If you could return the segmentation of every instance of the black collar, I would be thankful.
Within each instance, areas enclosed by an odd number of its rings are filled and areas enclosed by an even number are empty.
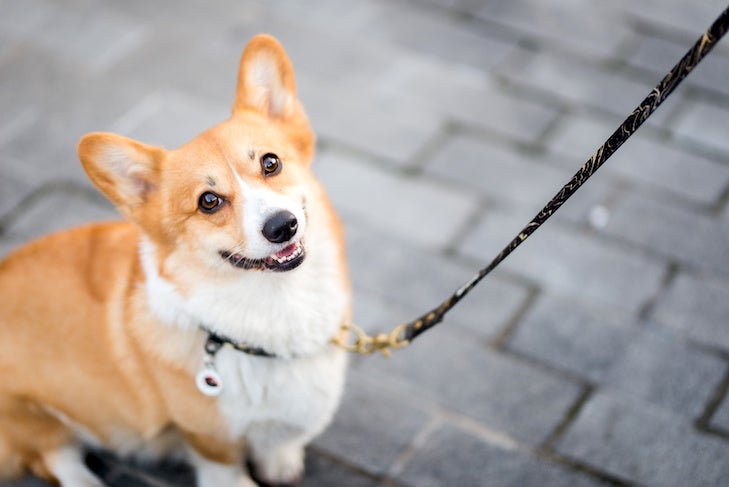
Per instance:
[[[216,333],[209,329],[203,326],[199,327],[208,334],[208,336],[204,346],[206,354],[213,356],[225,345],[227,344],[233,347],[234,349],[247,354],[259,357],[277,358],[278,356],[259,347],[255,347],[245,343],[239,342],[220,334]]]

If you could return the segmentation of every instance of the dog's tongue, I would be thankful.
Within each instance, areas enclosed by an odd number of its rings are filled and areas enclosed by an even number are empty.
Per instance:
[[[288,246],[282,250],[276,253],[275,256],[280,259],[285,258],[289,256],[294,253],[297,248],[297,244],[295,243]]]

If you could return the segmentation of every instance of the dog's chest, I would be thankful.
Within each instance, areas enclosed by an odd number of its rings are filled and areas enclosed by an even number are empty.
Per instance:
[[[223,381],[223,390],[217,398],[220,411],[233,437],[243,436],[252,425],[263,423],[281,423],[305,431],[315,430],[330,419],[339,400],[344,380],[345,358],[341,352],[335,350],[312,358],[288,360],[263,357],[253,357],[231,349],[224,349],[216,356],[216,367]]]

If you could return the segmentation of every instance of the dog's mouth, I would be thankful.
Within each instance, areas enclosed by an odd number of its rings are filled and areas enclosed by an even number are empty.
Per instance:
[[[305,250],[302,242],[294,242],[281,250],[269,256],[262,259],[254,259],[248,258],[237,253],[233,253],[225,251],[220,252],[221,257],[235,267],[243,269],[249,269],[268,270],[276,272],[283,272],[292,270],[299,266],[303,261],[305,257]]]

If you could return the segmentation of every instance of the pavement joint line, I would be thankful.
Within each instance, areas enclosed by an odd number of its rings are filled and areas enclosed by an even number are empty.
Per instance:
[[[532,150],[534,156],[547,155],[549,152],[547,143],[569,119],[573,114],[569,107],[561,107],[556,110],[557,114],[553,119],[548,122],[542,131],[529,146]]]
[[[716,357],[728,363],[729,365],[729,350],[719,345],[710,344],[696,340],[696,339],[689,336],[683,337],[689,346],[709,355]],[[683,274],[691,274],[690,272],[686,272]]]
[[[599,107],[575,102],[550,92],[546,88],[542,88],[535,86],[529,86],[517,80],[511,80],[506,75],[499,73],[495,73],[493,78],[497,81],[500,93],[508,97],[528,102],[545,107],[559,113],[569,110],[594,110],[609,114],[614,117],[617,113],[605,111]]]
[[[484,24],[484,30],[491,30],[494,28],[506,29],[504,30],[521,39],[519,41],[519,47],[529,46],[543,48],[549,48],[562,54],[571,55],[586,55],[584,52],[573,48],[568,44],[561,40],[555,39],[507,25],[490,18],[483,18],[472,14],[472,22],[477,23]]]
[[[700,91],[695,86],[689,85],[685,87],[686,95],[678,100],[678,105],[663,124],[670,131],[671,142],[675,143],[679,148],[696,154],[716,162],[729,165],[729,151],[716,147],[711,146],[691,138],[690,136],[683,136],[675,131],[675,126],[688,111],[690,108],[698,103],[705,103],[717,106],[723,109],[729,110],[729,97],[725,96],[723,97],[711,96],[705,91]]]
[[[562,466],[576,472],[587,475],[606,484],[616,487],[633,487],[637,485],[625,479],[601,470],[589,464],[571,458],[554,451],[547,451],[540,449],[536,449],[533,454],[538,458],[540,458]]]
[[[649,321],[654,311],[656,306],[662,297],[665,296],[666,292],[678,275],[680,267],[678,263],[674,261],[669,261],[666,269],[657,290],[641,305],[637,312],[637,320],[640,322],[645,322]]]
[[[595,388],[598,386],[584,377],[579,376],[575,373],[526,354],[525,352],[518,351],[505,346],[503,349],[497,349],[492,347],[494,351],[536,368],[550,375],[554,376],[583,388]]]
[[[666,187],[660,186],[648,181],[636,184],[628,180],[621,176],[617,178],[628,184],[632,184],[631,190],[635,192],[640,191],[648,194],[660,196],[659,200],[663,199],[669,202],[675,203],[695,213],[708,217],[713,218],[720,215],[723,195],[723,190],[719,195],[715,201],[708,203],[699,201]],[[615,201],[619,198],[613,198]],[[727,186],[729,189],[729,182]]]
[[[473,419],[446,411],[440,414],[444,424],[447,422],[490,444],[505,450],[513,451],[517,451],[528,454],[533,454],[534,448],[530,445],[522,443],[508,434],[491,428]]]
[[[729,431],[713,426],[707,426],[709,427],[696,428],[700,433],[720,439],[725,440],[729,440]]]
[[[469,216],[465,219],[460,228],[459,228],[454,232],[450,242],[447,242],[442,251],[442,255],[446,257],[454,257],[458,255],[458,250],[459,244],[463,242],[474,229],[484,220],[485,216],[489,210],[490,205],[482,199],[471,211]]]
[[[417,388],[408,387],[405,393],[410,393],[412,400],[420,410],[431,416],[431,420],[423,426],[403,452],[397,462],[393,462],[391,468],[388,472],[392,471],[403,457],[407,455],[408,459],[414,454],[413,445],[422,446],[423,442],[442,425],[450,423],[488,443],[507,450],[514,450],[533,455],[542,448],[537,445],[531,445],[515,438],[507,433],[494,429],[483,423],[464,414],[452,410],[429,399],[419,396]],[[403,392],[403,388],[396,384],[374,379],[364,374],[359,374],[357,380],[366,385],[376,383],[383,392],[394,391]],[[578,385],[595,388],[593,384],[586,384],[579,380]],[[528,364],[535,365],[535,360],[526,360]],[[550,367],[543,367],[539,366],[549,372],[554,369]],[[513,356],[513,354],[496,351],[496,353]],[[568,381],[576,382],[572,378],[564,377]],[[558,375],[565,376],[561,371],[557,371]]]
[[[634,16],[632,18],[632,29],[638,33],[648,37],[654,37],[680,44],[684,44],[687,50],[696,40],[699,33],[690,29],[682,29],[674,25],[663,23],[657,19],[651,19],[651,21],[647,21],[641,16]],[[719,42],[714,48],[715,51],[729,54],[729,47],[725,43]],[[715,15],[721,13],[717,11]]]
[[[540,447],[547,451],[554,451],[557,444],[569,428],[575,421],[580,414],[585,405],[591,398],[597,386],[589,385],[585,385],[580,395],[566,412],[564,417],[560,423],[556,426],[554,430],[547,438]]]
[[[3,146],[14,138],[28,130],[39,118],[40,109],[34,106],[25,108],[12,122],[5,125],[0,133],[0,146]],[[0,62],[0,64],[0,70],[2,67]]]
[[[24,209],[37,204],[44,199],[55,194],[73,194],[96,204],[103,205],[110,208],[108,201],[95,189],[82,184],[76,181],[68,180],[54,180],[42,184],[35,188],[29,190],[26,195],[21,198],[16,205],[0,216],[0,237],[4,234],[22,214]]]
[[[549,463],[559,465],[573,471],[585,474],[613,486],[627,487],[633,485],[628,482],[592,466],[565,456],[544,445],[532,445],[521,442],[504,433],[491,429],[479,422],[467,417],[447,411],[440,412],[443,424],[448,423],[478,438],[487,443],[506,450],[517,451],[529,456],[544,460]],[[575,410],[577,405],[581,406],[589,399],[589,395],[597,388],[588,385],[571,409],[575,417],[580,412]],[[565,427],[570,425],[565,423]]]
[[[633,485],[626,481],[585,463],[570,458],[560,454],[552,449],[543,445],[532,445],[521,442],[504,433],[493,430],[475,420],[445,410],[441,415],[444,421],[478,438],[487,443],[505,450],[517,451],[529,456],[544,460],[549,463],[559,465],[572,471],[579,472],[611,485],[625,487]],[[586,402],[589,398],[588,392],[583,392],[571,409],[575,408],[579,400]],[[594,386],[588,386],[590,393],[594,390]],[[580,412],[574,411],[575,416]]]
[[[639,66],[626,61],[618,73],[623,74],[632,79],[639,79],[648,82],[657,82],[657,77],[665,74],[647,67]],[[729,98],[726,93],[705,85],[698,85],[692,82],[692,80],[689,76],[686,80],[686,86],[678,88],[684,91],[704,94],[709,96],[714,100],[718,99],[721,100]],[[667,120],[673,117],[673,113]]]
[[[713,216],[717,217],[721,217],[725,212],[729,212],[729,182],[721,193],[714,207],[714,212]]]
[[[155,115],[161,109],[162,97],[159,91],[155,91],[144,96],[134,105],[112,122],[110,131],[122,134],[130,133],[135,129]]]
[[[551,162],[551,157],[544,156],[555,156],[549,152],[542,139],[546,138],[545,131],[552,130],[551,125],[561,118],[562,109],[555,109],[557,114],[552,121],[549,122],[542,134],[538,135],[536,139],[528,142],[522,139],[514,138],[508,135],[500,133],[491,129],[468,122],[464,122],[453,119],[449,121],[450,130],[449,137],[464,137],[486,143],[496,145],[503,149],[507,149],[529,157],[534,159],[533,163],[538,165],[544,163],[541,159],[545,158],[544,164],[552,167],[556,167],[563,170],[564,167]],[[484,193],[483,198],[492,199],[494,198]],[[462,190],[464,185],[460,182],[458,187]],[[574,172],[578,170],[579,166],[575,165]],[[438,179],[443,180],[440,176]]]
[[[724,279],[729,278],[729,273],[713,268],[709,268],[665,254],[649,245],[635,242],[622,235],[599,233],[599,240],[606,243],[606,245],[634,254],[640,255],[642,260],[658,262],[668,266],[674,264],[678,265],[680,269],[686,269],[701,274],[705,274]]]
[[[641,43],[639,34],[634,33],[619,40],[615,49],[610,58],[612,62],[616,63],[616,67],[623,68],[629,65],[629,60],[638,50]]]
[[[674,139],[678,147],[682,148],[685,150],[694,152],[699,155],[708,159],[713,160],[725,165],[729,165],[729,151],[724,151],[717,148],[710,148],[703,144],[687,137],[674,134]]]
[[[91,65],[91,71],[93,75],[98,76],[105,74],[121,62],[138,48],[143,45],[145,41],[149,40],[149,31],[144,27],[138,26],[133,30],[124,35],[114,44],[98,56],[98,61]]]
[[[306,447],[307,454],[309,452],[330,461],[335,464],[352,472],[378,482],[383,482],[387,485],[393,487],[400,487],[400,484],[386,474],[382,475],[376,475],[359,466],[350,463],[344,459],[336,455],[319,448],[312,444],[311,444]]]
[[[532,289],[530,288],[540,289],[540,284],[523,275],[505,268],[499,268],[494,270],[490,276],[485,278],[486,280],[490,277],[497,276],[505,281],[523,288]],[[449,256],[457,263],[473,268],[474,272],[487,264],[485,256],[483,259],[457,253]],[[471,276],[464,275],[464,280]]]
[[[527,287],[527,294],[521,304],[504,326],[495,338],[491,341],[490,345],[495,349],[503,352],[511,338],[514,334],[526,315],[532,308],[542,294],[542,290],[536,286]]]
[[[729,398],[729,364],[722,379],[715,388],[702,413],[696,420],[694,424],[699,431],[715,433],[725,438],[729,439],[729,432],[723,432],[722,430],[711,425],[712,418],[721,405],[722,401]]]
[[[677,100],[673,108],[663,121],[662,126],[665,131],[665,136],[666,140],[675,143],[681,147],[681,139],[677,137],[675,126],[686,113],[690,110],[692,106],[701,101],[701,97],[698,96],[691,85],[687,84],[688,85],[680,87],[679,94],[682,90],[685,94]],[[684,141],[683,146],[684,150],[691,150],[691,143],[687,149]],[[701,153],[709,151],[708,149],[701,149]]]
[[[465,25],[474,25],[473,29],[477,32],[488,32],[494,34],[494,39],[504,40],[507,42],[511,42],[528,34],[519,29],[488,19],[481,18],[466,10],[462,10],[456,6],[446,6],[431,2],[422,2],[415,0],[396,0],[400,4],[406,4],[415,8],[443,13],[452,17],[454,11],[458,13],[454,17]],[[477,25],[484,23],[491,24],[489,28],[484,28]],[[505,39],[501,39],[500,35],[509,36]]]
[[[611,111],[588,102],[577,102],[563,97],[562,95],[549,91],[549,87],[544,87],[533,85],[529,85],[522,81],[518,80],[509,80],[507,85],[503,86],[506,93],[541,104],[558,104],[562,107],[566,107],[574,109],[580,109],[606,115],[612,117],[623,117],[628,114],[620,111]],[[646,88],[646,95],[650,92]]]
[[[544,460],[548,463],[559,465],[573,471],[580,472],[612,485],[623,486],[630,485],[600,470],[562,456],[551,451],[546,450],[542,447],[522,443],[506,434],[493,430],[470,418],[447,412],[442,412],[440,421],[437,417],[423,428],[422,437],[417,439],[417,444],[413,443],[401,456],[388,473],[393,476],[399,475],[407,462],[437,429],[446,424],[450,424],[489,444],[508,451],[517,451],[523,454]]]
[[[400,165],[397,159],[387,158],[369,151],[351,145],[334,137],[328,137],[323,135],[316,138],[328,152],[341,153],[346,156],[352,157],[359,161],[366,162],[368,165],[378,169],[396,173]],[[317,155],[315,155],[314,164],[316,164],[316,159]]]
[[[422,174],[427,163],[432,160],[433,156],[452,136],[451,125],[448,119],[441,121],[439,129],[429,136],[421,146],[409,159],[404,166],[411,169],[411,174],[416,175]]]
[[[440,418],[434,416],[424,425],[420,429],[413,438],[410,443],[394,460],[387,470],[386,477],[396,477],[403,472],[407,464],[421,447],[429,440],[436,431],[444,425],[444,421]]]

